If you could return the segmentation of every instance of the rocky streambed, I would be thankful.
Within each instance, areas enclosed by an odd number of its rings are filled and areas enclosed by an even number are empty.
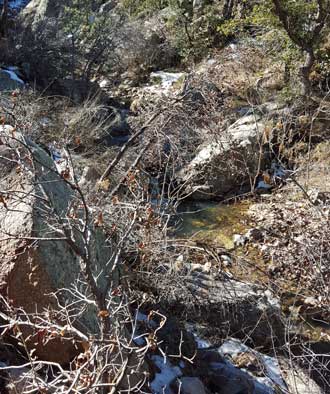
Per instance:
[[[277,249],[290,245],[292,234],[287,233],[286,241],[279,236],[278,232],[285,234],[283,223],[273,218],[281,202],[283,212],[287,206],[294,216],[298,209],[308,209],[308,203],[302,202],[291,188],[285,187],[283,191],[270,195],[265,195],[231,204],[222,204],[202,201],[185,204],[179,208],[179,218],[176,234],[178,238],[187,237],[194,241],[199,248],[209,255],[203,262],[187,262],[186,269],[190,270],[193,283],[190,287],[195,297],[199,298],[199,309],[197,313],[190,310],[186,319],[193,321],[197,334],[211,343],[218,343],[226,332],[239,338],[252,346],[271,353],[277,348],[282,356],[290,354],[303,367],[308,367],[316,381],[328,390],[328,384],[324,380],[330,345],[330,329],[327,303],[311,285],[307,286],[300,274],[290,272],[290,263],[285,267],[285,256],[279,254],[284,260],[280,263]],[[296,227],[295,237],[299,236],[298,222],[291,224]],[[182,301],[182,311],[186,306],[187,294]],[[322,373],[317,370],[316,363],[323,366]],[[293,194],[298,201],[289,203]],[[299,393],[307,392],[300,387],[300,391],[292,391]]]

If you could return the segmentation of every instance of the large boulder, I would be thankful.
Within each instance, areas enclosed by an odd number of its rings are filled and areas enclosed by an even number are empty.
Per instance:
[[[200,335],[211,336],[218,336],[220,332],[226,335],[231,334],[241,338],[247,338],[256,345],[267,348],[272,346],[274,342],[283,343],[284,337],[284,327],[282,321],[280,302],[270,291],[260,286],[231,279],[220,277],[214,274],[194,271],[185,275],[180,273],[180,287],[175,280],[171,281],[170,276],[168,280],[148,283],[148,291],[153,293],[156,299],[163,308],[172,312],[179,316],[189,316],[188,320],[200,325]],[[143,290],[143,279],[139,278],[140,286]]]
[[[217,279],[207,274],[197,274],[187,285],[190,291],[198,300],[199,307],[203,310],[198,320],[202,323],[206,323],[212,327],[225,328],[230,332],[242,337],[251,338],[254,343],[263,346],[271,345],[271,341],[283,341],[284,328],[281,318],[281,312],[279,300],[273,296],[270,291],[263,288],[249,283],[245,283],[231,279]]]
[[[57,310],[57,304],[50,294],[60,289],[70,289],[79,279],[83,281],[79,258],[69,243],[64,240],[56,240],[59,236],[55,229],[67,224],[69,212],[77,201],[73,191],[58,172],[50,156],[35,143],[17,134],[9,127],[0,129],[0,188],[1,192],[0,213],[0,293],[10,301],[14,307],[22,307],[27,314],[46,311]],[[118,285],[118,277],[116,269],[110,274],[112,267],[112,250],[101,231],[95,228],[90,228],[91,268],[99,290],[106,291],[110,279],[114,287]],[[45,346],[34,329],[24,331],[24,336],[33,335],[27,341],[28,347],[36,349],[36,356],[42,359],[63,363],[69,362],[75,354],[76,349],[71,342],[57,339],[50,340]],[[86,334],[97,334],[99,330],[97,314],[93,305],[89,305],[77,320],[77,327]],[[70,302],[70,292],[63,292],[59,295],[61,302]],[[79,234],[75,232],[76,242],[81,245],[82,241]],[[14,136],[15,140],[7,135]]]
[[[26,24],[32,26],[32,27],[41,21],[47,18],[57,18],[61,12],[68,3],[68,1],[64,0],[59,1],[57,0],[31,0],[22,12],[22,16],[23,20]]]
[[[222,197],[226,194],[239,188],[243,185],[253,182],[262,162],[263,156],[260,145],[266,126],[266,122],[258,115],[247,115],[237,121],[219,136],[215,136],[215,142],[209,143],[203,146],[192,161],[185,167],[178,172],[177,180],[180,184],[184,185],[183,189],[187,195],[195,199],[211,199],[217,197]]]

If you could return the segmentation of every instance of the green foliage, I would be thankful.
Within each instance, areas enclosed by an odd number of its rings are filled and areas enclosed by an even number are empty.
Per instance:
[[[71,4],[65,8],[63,18],[63,30],[71,40],[72,70],[73,73],[78,73],[79,76],[89,78],[95,66],[104,63],[113,46],[112,45],[114,26],[107,13],[97,13],[103,2],[102,0],[72,0]]]
[[[101,6],[102,1],[86,0],[72,0],[72,3],[70,5],[65,7],[63,19],[64,23],[64,31],[69,34],[74,34],[79,39],[85,38],[87,39],[97,31],[100,27],[101,20],[96,20],[95,15],[96,9],[97,11],[97,6]]]
[[[326,29],[322,28],[315,33],[316,26],[320,23],[319,14],[318,1],[314,0],[307,1],[303,0],[263,0],[251,8],[244,16],[240,15],[226,21],[219,25],[218,30],[228,37],[249,35],[252,31],[260,43],[264,44],[268,55],[273,55],[275,60],[281,60],[285,63],[288,74],[298,76],[302,69],[301,64],[304,53],[307,52],[317,51],[326,34]],[[322,0],[323,10],[323,18],[330,18],[330,0]],[[323,69],[327,69],[327,60],[323,64]],[[304,83],[309,80],[306,77]]]
[[[176,49],[178,53],[183,60],[197,59],[204,55],[210,47],[214,46],[223,38],[223,34],[217,29],[222,16],[222,8],[219,1],[204,7],[202,14],[198,16],[194,15],[193,2],[189,0],[122,0],[121,4],[128,15],[132,17],[149,14],[168,8],[167,16],[165,17],[171,43]]]
[[[221,20],[222,15],[221,10],[217,4],[206,6],[203,10],[202,14],[197,16],[193,14],[193,11],[190,3],[186,6],[173,1],[171,18],[170,16],[167,25],[171,35],[172,41],[179,54],[184,61],[197,60],[204,56],[210,48],[217,46],[223,42],[224,35],[218,30],[218,26]]]

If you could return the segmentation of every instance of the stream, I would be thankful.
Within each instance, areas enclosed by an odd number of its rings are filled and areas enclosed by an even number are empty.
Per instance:
[[[234,258],[232,266],[226,268],[234,277],[244,282],[255,283],[274,290],[280,299],[282,312],[287,319],[287,325],[288,333],[294,343],[300,344],[295,348],[296,355],[302,354],[300,346],[312,349],[315,354],[316,359],[321,359],[330,352],[330,326],[328,322],[315,320],[312,315],[306,315],[301,307],[304,303],[305,297],[299,293],[294,282],[287,280],[288,288],[281,288],[279,283],[272,281],[268,273],[269,261],[265,260],[258,247],[248,242],[244,245],[238,246],[234,244],[235,234],[246,234],[247,231],[255,226],[248,213],[249,207],[256,202],[246,200],[233,204],[225,204],[209,202],[187,202],[181,205],[178,210],[178,222],[175,235],[179,238],[191,238],[203,242],[207,245],[215,248],[219,247],[227,249]],[[251,263],[243,267],[241,262],[237,267],[234,261],[242,257]],[[315,377],[317,381],[317,371]]]

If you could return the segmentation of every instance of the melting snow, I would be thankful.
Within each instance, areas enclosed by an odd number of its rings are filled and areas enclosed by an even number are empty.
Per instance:
[[[51,155],[57,170],[60,174],[66,170],[68,166],[68,158],[65,153],[58,149],[56,149],[54,145],[51,145],[47,148],[49,148]]]
[[[272,387],[274,384],[279,386],[286,390],[287,388],[282,376],[280,368],[278,362],[275,358],[262,354],[258,352],[254,351],[247,346],[243,344],[238,340],[231,339],[225,342],[219,349],[220,353],[224,356],[228,356],[234,357],[242,353],[252,353],[258,357],[265,367],[265,377],[261,378],[255,378],[260,383]]]
[[[160,79],[160,84],[158,85],[148,86],[144,89],[152,93],[159,94],[165,94],[165,95],[169,94],[173,85],[186,75],[185,73],[175,73],[162,71],[159,71],[151,73],[150,77],[151,81],[152,79],[156,79],[156,80]]]
[[[16,71],[16,68],[12,67],[8,67],[7,69],[3,69],[0,71],[7,73],[10,77],[13,80],[23,85],[25,84],[23,80],[19,78],[15,72],[12,70],[15,69]]]
[[[152,361],[158,368],[161,372],[156,373],[154,380],[151,382],[150,386],[153,394],[171,394],[172,392],[169,387],[170,383],[175,379],[182,376],[182,372],[180,368],[171,364],[166,358],[166,360],[161,356],[156,355],[151,357]]]

